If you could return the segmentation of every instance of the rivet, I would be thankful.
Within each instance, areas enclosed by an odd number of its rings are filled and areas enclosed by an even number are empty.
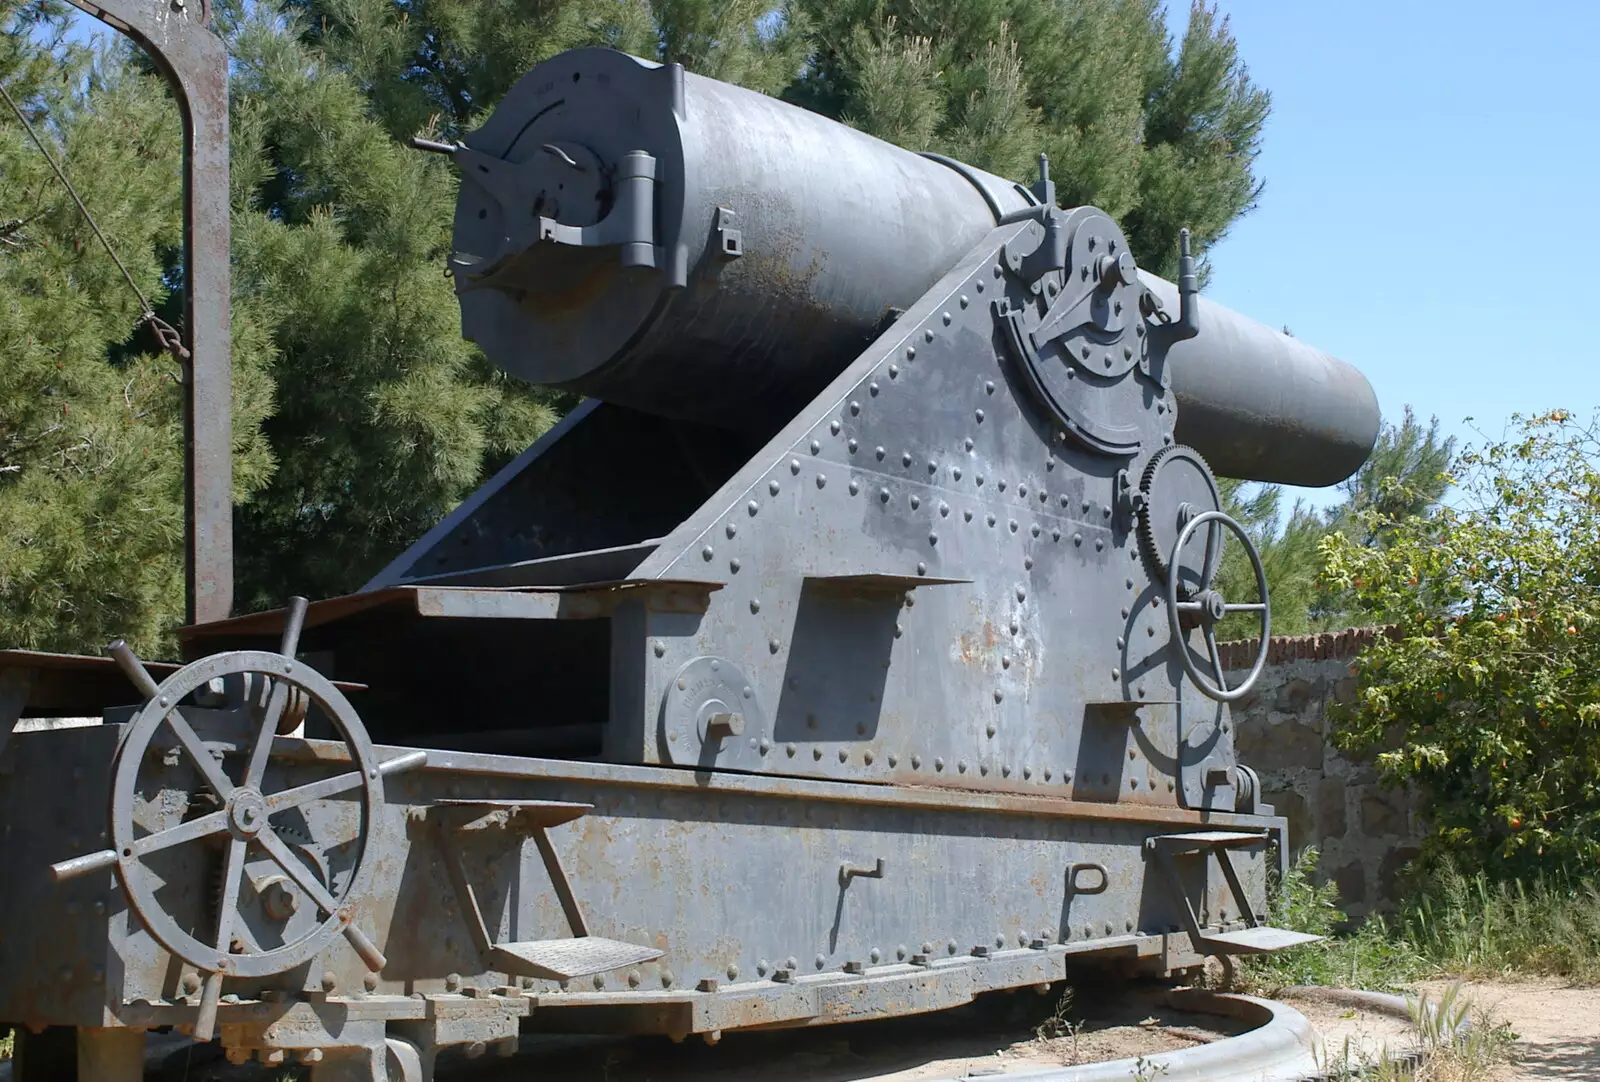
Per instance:
[[[908,952],[904,944],[899,944],[896,949],[896,955],[899,960],[904,960]]]
[[[796,755],[797,749],[795,743],[788,743],[785,748],[787,756],[792,758]]]
[[[1014,635],[1018,634],[1019,630],[1019,624],[1017,620],[1013,619],[1009,625],[1010,632]]]
[[[997,490],[1000,492],[1004,492],[1007,487],[1007,482],[1002,478],[997,481]]]
[[[952,314],[947,311],[942,314],[942,323],[947,326],[951,324],[953,319]]]
[[[730,559],[729,564],[730,572],[736,574],[738,573],[742,566],[741,560],[736,557]]]
[[[1069,498],[1066,494],[1062,494],[1059,498],[1060,506],[1064,508],[1068,506],[1069,502]]]
[[[816,487],[820,489],[826,486],[826,479],[825,475],[818,473],[816,480]]]
[[[879,490],[879,497],[881,502],[887,503],[890,497],[889,491],[885,486]]]
[[[1032,767],[1025,765],[1022,772],[1025,779],[1031,779],[1032,775]]]
[[[1043,771],[1043,779],[1046,781],[1051,781],[1053,773],[1053,768],[1046,766]]]
[[[895,626],[894,636],[897,638],[901,637],[903,633],[903,625],[897,622]]]
[[[687,679],[680,677],[677,683],[678,690],[686,690],[687,686]]]
[[[926,564],[920,561],[917,565],[917,575],[926,575]]]
[[[984,388],[986,393],[992,395],[994,392],[994,385],[993,381],[985,381]]]
[[[1131,346],[1126,345],[1123,347],[1124,359],[1131,359],[1133,354],[1133,350]]]
[[[1041,534],[1041,528],[1036,522],[1030,526],[1030,535],[1036,538]]]
[[[863,760],[865,764],[870,765],[874,762],[875,756],[873,752],[869,749],[863,752]]]
[[[892,768],[897,767],[899,759],[897,753],[891,752],[887,756],[888,765]]]
[[[1125,607],[1120,610],[1121,616],[1125,619],[1129,616],[1129,609]]]
[[[763,976],[768,972],[769,964],[767,960],[763,958],[758,960],[757,967],[757,974]]]
[[[941,517],[948,517],[949,511],[949,505],[942,500],[939,505],[939,513]]]
[[[933,330],[930,328],[924,331],[924,335],[925,341],[930,342],[934,340],[935,335]]]
[[[1054,541],[1058,543],[1061,537],[1061,532],[1059,528],[1052,528],[1051,534],[1053,542]]]
[[[714,557],[714,550],[712,546],[708,545],[703,548],[702,553],[703,558],[708,561]]]
[[[1123,649],[1125,646],[1125,642],[1124,638],[1119,636],[1116,640],[1116,645],[1119,650]]]
[[[888,366],[888,373],[891,379],[897,378],[899,370],[897,365],[892,364]],[[873,384],[874,389],[877,384]]]
[[[840,421],[836,419],[830,422],[830,433],[837,436],[842,426]],[[858,412],[859,408],[852,402],[853,412]]]
[[[774,479],[769,482],[768,489],[770,494],[774,496],[778,495],[780,491],[780,482]]]
[[[934,765],[936,771],[942,771],[944,768],[944,760],[940,757],[936,757]]]
[[[991,511],[986,517],[987,524],[991,527],[995,525],[997,520],[995,515]]]
[[[1111,670],[1111,678],[1115,681],[1120,679],[1120,670],[1115,668]]]
[[[1019,529],[1017,521],[1013,519],[1014,520],[1008,520],[1008,525],[1010,532],[1015,533]]]
[[[980,766],[980,774],[984,776],[988,775],[990,769],[988,763],[982,763]]]
[[[164,708],[169,705],[169,698],[163,696],[158,699],[158,705]]]
[[[737,527],[735,523],[730,522],[726,524],[725,530],[726,536],[730,539],[735,537],[737,533]]]
[[[1111,518],[1112,510],[1111,506],[1107,504],[1102,507],[1102,518],[1107,519]]]
[[[1091,502],[1088,500],[1083,500],[1080,506],[1082,514],[1087,514],[1092,506]]]
[[[1073,536],[1073,544],[1081,546],[1083,540],[1081,532],[1075,532]]]
[[[1108,369],[1113,366],[1113,358],[1109,353],[1104,355],[1103,362],[1104,367]]]
[[[792,459],[790,465],[791,473],[797,475],[800,471],[801,465],[798,459]]]
[[[653,641],[653,649],[655,654],[658,658],[664,656],[665,650],[666,650],[665,645],[661,640],[658,639]]]
[[[938,541],[938,537],[937,533],[929,533],[929,545],[936,545]]]
[[[912,494],[910,497],[909,502],[912,509],[916,509],[920,507],[920,496],[916,494]]]
[[[984,419],[984,411],[978,408],[975,412],[975,418],[977,422],[981,424]]]
[[[903,467],[909,467],[911,464],[912,457],[909,451],[905,451],[902,455],[902,463]]]
[[[752,599],[749,604],[750,610],[753,614],[760,612],[761,604],[759,599]]]
[[[853,496],[859,492],[859,482],[853,478],[847,486],[849,494]]]
[[[916,351],[914,346],[907,346],[906,351],[906,356],[908,360],[914,359],[916,355]]]
[[[1002,764],[1002,775],[1005,777],[1009,777],[1012,772],[1012,768],[1010,764]]]
[[[841,763],[847,762],[849,757],[849,752],[847,748],[842,747],[838,749],[838,758]]]
[[[1142,698],[1146,694],[1144,685],[1138,685],[1136,689],[1136,694]]]
[[[852,400],[849,405],[849,409],[852,415],[857,415],[860,413],[861,407],[858,401]],[[876,384],[872,384],[873,393],[876,393]]]
[[[970,522],[973,517],[973,512],[969,509],[964,509],[963,514],[964,521]]]
[[[771,750],[771,742],[764,738],[759,741],[758,748],[760,754],[765,755]]]
[[[1104,538],[1097,538],[1095,542],[1095,547],[1097,551],[1103,551],[1104,547]]]
[[[986,735],[991,738],[996,734],[996,725],[991,721],[986,726]]]
[[[985,288],[985,284],[980,278],[975,284],[975,289],[979,292],[983,292]]]
[[[816,440],[813,440],[810,445],[810,450],[813,455],[816,455],[820,453],[820,442]],[[833,428],[836,434],[837,430],[837,422],[833,422]]]
[[[819,762],[823,754],[821,747],[815,747],[813,750],[813,758]]]
[[[964,440],[964,449],[969,452],[973,450],[974,442],[972,438],[968,437]]]
[[[1003,701],[1004,695],[1002,690],[998,689],[994,691],[993,696],[994,700],[997,704]]]
[[[1090,348],[1086,345],[1081,348],[1081,357],[1086,360],[1090,354]]]

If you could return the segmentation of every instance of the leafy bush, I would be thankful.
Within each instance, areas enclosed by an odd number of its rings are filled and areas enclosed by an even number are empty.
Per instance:
[[[1563,411],[1516,419],[1514,437],[1459,456],[1454,467],[1458,498],[1426,516],[1384,514],[1382,500],[1368,515],[1367,532],[1386,541],[1367,546],[1345,533],[1323,541],[1326,588],[1345,592],[1378,622],[1393,625],[1395,634],[1370,646],[1355,666],[1359,680],[1355,701],[1329,708],[1337,742],[1348,751],[1372,754],[1384,780],[1416,786],[1431,830],[1424,849],[1425,864],[1448,855],[1470,873],[1484,871],[1496,880],[1535,876],[1556,869],[1590,868],[1600,856],[1600,711],[1600,432]]]

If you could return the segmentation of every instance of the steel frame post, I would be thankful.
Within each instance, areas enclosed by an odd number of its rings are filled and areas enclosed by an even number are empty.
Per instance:
[[[152,58],[170,86],[179,107],[184,129],[184,227],[183,272],[187,301],[181,334],[191,357],[183,380],[185,407],[186,618],[190,625],[227,618],[233,599],[231,447],[230,269],[228,59],[224,44],[209,28],[210,0],[70,0],[77,7],[137,42]]]

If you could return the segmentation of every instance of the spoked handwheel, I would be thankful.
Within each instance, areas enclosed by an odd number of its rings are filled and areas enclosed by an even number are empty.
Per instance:
[[[373,874],[368,854],[383,802],[382,777],[425,764],[426,752],[416,750],[379,763],[361,721],[343,694],[321,674],[294,659],[307,603],[296,597],[290,607],[280,651],[227,651],[187,665],[158,686],[126,644],[117,640],[107,650],[148,701],[131,722],[118,750],[113,779],[110,832],[114,848],[65,861],[51,868],[57,881],[114,866],[134,912],[165,949],[207,974],[194,1029],[195,1039],[210,1040],[224,977],[259,978],[292,969],[318,953],[340,932],[372,971],[383,969],[385,957],[352,920]],[[354,868],[342,890],[320,880],[274,829],[274,816],[357,790],[360,824],[354,846]],[[157,895],[166,882],[145,861],[175,847],[221,836],[226,840],[213,935],[201,940],[181,926]],[[315,704],[343,738],[354,770],[269,793],[264,780],[281,724],[301,705]],[[204,783],[201,792],[190,794],[189,805],[214,805],[217,809],[165,828],[142,832],[135,822],[139,772],[158,736],[168,731]],[[316,909],[317,923],[280,945],[263,948],[240,913],[240,890],[252,849],[264,854]],[[234,676],[247,676],[256,693],[247,705],[252,733],[245,759],[232,776],[184,717],[180,704],[194,693]]]
[[[1167,606],[1174,647],[1185,672],[1203,694],[1217,701],[1234,701],[1244,696],[1258,679],[1265,663],[1270,635],[1270,605],[1267,581],[1259,555],[1242,526],[1227,514],[1213,510],[1195,515],[1186,522],[1173,545],[1166,580]],[[1215,522],[1235,534],[1243,545],[1253,569],[1259,602],[1231,603],[1212,585],[1221,559],[1210,559],[1210,549],[1197,586],[1190,589],[1186,598],[1180,601],[1179,559],[1185,547],[1198,529]],[[1259,648],[1251,671],[1238,687],[1228,689],[1214,627],[1226,616],[1238,612],[1258,613],[1260,622]],[[1190,655],[1185,618],[1202,630],[1215,680],[1208,679],[1199,669]]]

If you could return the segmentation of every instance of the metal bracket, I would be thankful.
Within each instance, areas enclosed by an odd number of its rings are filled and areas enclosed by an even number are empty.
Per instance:
[[[737,259],[743,255],[742,236],[741,231],[731,226],[736,213],[728,208],[718,206],[715,217],[715,225],[717,237],[717,249],[719,256],[725,260]]]

